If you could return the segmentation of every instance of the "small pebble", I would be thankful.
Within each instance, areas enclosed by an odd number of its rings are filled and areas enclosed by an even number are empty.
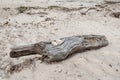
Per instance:
[[[110,67],[113,67],[111,66],[113,65],[109,64]]]
[[[59,39],[55,40],[51,43],[54,45],[57,45],[62,43],[63,41]]]
[[[117,72],[120,70],[116,69]]]
[[[63,41],[59,39],[57,39],[56,42],[57,44],[61,44]]]
[[[55,42],[51,42],[53,43],[51,44],[56,46],[58,44]]]

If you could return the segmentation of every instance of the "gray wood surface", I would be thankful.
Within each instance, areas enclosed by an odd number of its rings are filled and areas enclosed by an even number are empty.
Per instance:
[[[14,58],[24,56],[38,54],[42,55],[43,62],[44,61],[50,62],[54,61],[58,61],[66,59],[69,55],[76,53],[85,51],[87,50],[98,49],[102,47],[107,46],[109,44],[108,41],[105,36],[101,35],[82,35],[80,36],[75,36],[60,38],[60,41],[62,41],[61,43],[56,45],[51,42],[41,42],[33,44],[28,46],[24,46],[12,48],[11,52],[10,53],[10,57]]]

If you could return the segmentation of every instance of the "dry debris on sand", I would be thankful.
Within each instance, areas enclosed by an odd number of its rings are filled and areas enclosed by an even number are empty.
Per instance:
[[[120,9],[120,3],[109,4],[104,2],[101,0],[58,0],[33,0],[35,1],[29,0],[0,0],[0,80],[55,80],[89,80],[87,79],[94,80],[120,80],[120,44]],[[40,60],[41,55],[35,55],[25,56],[20,58],[14,59],[9,57],[10,48],[13,46],[19,46],[29,44],[33,44],[37,42],[44,41],[51,41],[63,37],[77,35],[89,35],[87,34],[105,35],[109,41],[109,46],[96,50],[84,52],[84,54],[78,54],[68,59],[61,62],[48,64],[46,63],[42,63]],[[53,42],[54,46],[55,45],[57,44]],[[57,41],[61,43],[59,40]]]

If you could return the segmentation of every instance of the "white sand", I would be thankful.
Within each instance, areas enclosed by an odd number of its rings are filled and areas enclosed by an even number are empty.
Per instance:
[[[120,80],[120,18],[116,18],[109,16],[110,13],[114,11],[115,12],[120,11],[120,4],[111,4],[105,8],[94,7],[97,9],[88,10],[90,11],[85,15],[81,15],[81,13],[85,12],[88,8],[93,7],[95,6],[93,5],[104,3],[103,0],[73,0],[75,1],[69,0],[34,0],[36,1],[28,0],[0,0],[0,54],[0,80]],[[76,35],[83,35],[85,34],[96,34],[105,35],[107,38],[109,42],[109,46],[96,50],[88,51],[83,53],[77,54],[74,56],[68,59],[58,63],[52,64],[40,63],[39,59],[38,61],[37,61],[28,68],[26,68],[19,72],[15,72],[14,74],[10,75],[8,75],[4,72],[6,72],[7,68],[8,70],[10,65],[20,63],[26,59],[33,58],[36,56],[30,56],[17,59],[13,59],[9,57],[10,48],[11,46],[29,44],[41,41],[47,41],[57,39],[61,37]],[[52,5],[56,5],[68,7],[68,8],[73,7],[87,6],[88,7],[81,10],[66,12],[62,10],[48,10],[44,11],[43,9],[33,9],[28,12],[32,15],[25,14],[27,13],[27,12],[19,14],[16,13],[18,12],[14,9],[19,6],[28,6],[37,7],[35,6],[46,7]],[[2,8],[7,8],[10,7],[10,10],[6,10]],[[101,11],[96,11],[96,10],[100,10]]]

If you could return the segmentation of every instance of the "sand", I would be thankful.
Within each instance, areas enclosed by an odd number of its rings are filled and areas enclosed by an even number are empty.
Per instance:
[[[0,80],[120,80],[120,25],[120,15],[118,18],[111,14],[114,12],[120,12],[120,3],[112,4],[107,4],[102,0],[96,1],[98,0],[42,0],[34,0],[36,1],[28,0],[0,0]],[[109,45],[103,48],[96,50],[89,51],[82,53],[78,53],[75,55],[63,61],[50,64],[46,63],[41,63],[41,61],[39,60],[34,60],[31,64],[29,60],[30,59],[34,59],[35,57],[39,57],[39,55],[27,56],[20,58],[18,58],[14,59],[9,57],[10,48],[14,46],[16,46],[30,44],[42,41],[48,41],[56,39],[63,37],[77,35],[84,35],[86,34],[105,35],[109,41]],[[19,64],[21,63],[25,63],[21,66],[26,66],[22,69],[17,71],[13,71],[13,73],[9,73],[11,65]],[[23,8],[26,10],[20,13],[17,8],[21,6],[28,6]]]

